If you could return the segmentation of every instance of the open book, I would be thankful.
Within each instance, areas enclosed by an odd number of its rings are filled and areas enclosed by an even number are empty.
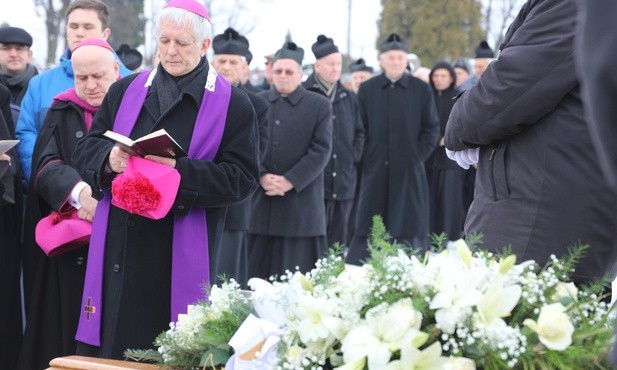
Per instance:
[[[3,154],[4,154],[10,150],[12,148],[20,141],[18,140],[0,140],[0,155]]]
[[[120,148],[128,153],[142,157],[149,155],[154,155],[175,158],[183,157],[187,155],[180,145],[163,129],[161,129],[156,131],[135,140],[133,140],[121,134],[108,130],[103,135],[115,141]]]

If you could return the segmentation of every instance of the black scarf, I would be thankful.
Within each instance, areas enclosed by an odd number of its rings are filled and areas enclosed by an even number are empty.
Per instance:
[[[26,69],[22,72],[14,75],[3,71],[0,68],[0,80],[8,87],[12,90],[19,88],[23,90],[27,87],[29,82],[31,78],[38,74],[37,69],[31,64],[27,64]],[[13,101],[13,103],[20,104],[14,101]],[[14,99],[17,97],[13,97]]]
[[[153,86],[155,89],[159,103],[160,113],[162,115],[178,101],[182,98],[182,90],[196,77],[200,74],[205,72],[208,65],[206,57],[205,57],[200,60],[198,65],[190,72],[184,75],[176,77],[171,75],[160,65],[158,70],[153,80]]]

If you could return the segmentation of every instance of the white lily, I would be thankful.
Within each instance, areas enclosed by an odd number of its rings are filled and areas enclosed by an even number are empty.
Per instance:
[[[366,357],[362,357],[355,360],[354,360],[334,369],[335,370],[363,370],[366,364]]]
[[[298,305],[295,311],[296,322],[288,323],[296,328],[302,341],[305,343],[342,337],[343,333],[342,330],[343,324],[340,318],[335,317],[336,307],[334,303],[330,300],[315,297],[308,295],[300,295],[298,298]]]
[[[446,357],[441,356],[442,350],[439,342],[435,342],[424,350],[419,350],[411,345],[405,346],[401,349],[401,359],[393,361],[383,368],[385,370],[441,370],[448,363],[449,359]]]
[[[511,312],[519,301],[522,293],[522,288],[518,285],[512,285],[504,286],[502,278],[497,278],[491,284],[478,304],[477,309],[481,320],[485,323],[489,323],[498,318],[502,318],[510,315]]]
[[[383,304],[372,309],[367,312],[365,321],[349,331],[343,340],[341,349],[346,363],[367,356],[369,369],[380,369],[388,363],[392,353],[400,349],[402,345],[410,343],[416,335],[421,333],[417,330],[421,327],[422,315],[413,308],[411,299],[405,298],[391,305]]]
[[[443,260],[442,273],[439,280],[435,286],[437,293],[430,302],[429,308],[436,310],[435,315],[436,322],[440,329],[447,333],[452,334],[456,328],[457,322],[463,321],[465,316],[471,314],[471,307],[476,305],[482,297],[479,287],[482,277],[475,274],[472,270],[462,267],[453,260]]]

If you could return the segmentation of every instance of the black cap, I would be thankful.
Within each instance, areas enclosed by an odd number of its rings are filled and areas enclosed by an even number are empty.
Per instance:
[[[453,65],[454,68],[460,68],[464,70],[469,73],[469,68],[467,62],[462,58],[458,58]]]
[[[130,70],[134,70],[140,67],[143,59],[142,55],[139,51],[135,49],[131,49],[129,45],[125,44],[122,44],[119,49],[116,50],[117,55],[125,66]]]
[[[282,48],[275,53],[274,60],[275,61],[282,59],[291,59],[295,60],[298,64],[302,65],[302,62],[304,54],[304,50],[296,45],[294,42],[289,41],[284,44]]]
[[[387,39],[383,41],[380,47],[380,52],[383,53],[392,50],[400,50],[406,52],[408,51],[408,44],[402,40],[400,36],[392,32]]]
[[[316,42],[313,44],[311,48],[316,59],[320,59],[328,55],[339,52],[338,47],[334,43],[332,38],[329,38],[323,35],[319,35]]]
[[[350,71],[352,72],[356,72],[363,71],[373,73],[374,71],[373,67],[367,66],[365,63],[365,61],[362,57],[351,64],[349,66]]]
[[[0,27],[0,43],[7,44],[12,44],[25,45],[29,47],[32,46],[33,40],[32,36],[28,32],[21,28],[15,27]]]
[[[215,36],[212,42],[212,46],[215,54],[225,54],[245,56],[246,57],[249,48],[249,44],[247,39],[239,34],[237,31],[232,28],[228,28],[223,32],[225,33]]]
[[[476,55],[476,58],[494,58],[494,52],[488,44],[487,41],[483,40],[476,49],[475,51]]]

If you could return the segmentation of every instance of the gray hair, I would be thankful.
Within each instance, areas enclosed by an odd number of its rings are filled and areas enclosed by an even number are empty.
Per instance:
[[[174,25],[178,27],[183,27],[188,24],[193,30],[193,35],[195,38],[196,42],[200,43],[207,39],[212,39],[212,27],[210,22],[206,19],[194,13],[181,9],[173,7],[161,9],[157,22],[157,36],[160,29],[160,24],[163,19],[169,21]]]

